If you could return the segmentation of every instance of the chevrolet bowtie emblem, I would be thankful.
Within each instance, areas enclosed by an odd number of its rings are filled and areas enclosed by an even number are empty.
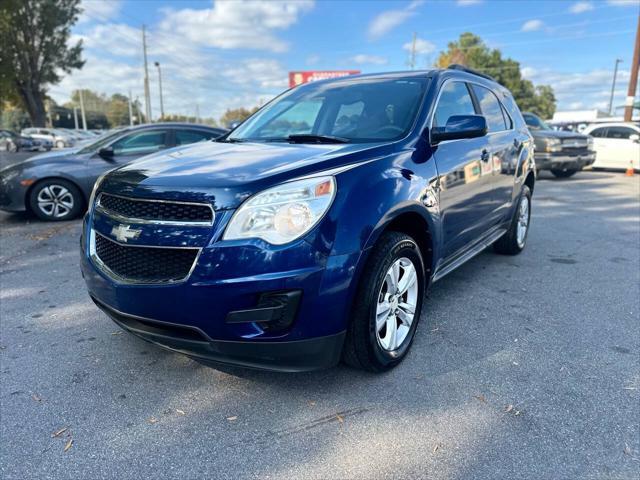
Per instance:
[[[118,241],[126,243],[129,240],[138,238],[142,230],[132,229],[130,225],[123,225],[122,224],[113,227],[111,231],[111,235],[115,237]]]

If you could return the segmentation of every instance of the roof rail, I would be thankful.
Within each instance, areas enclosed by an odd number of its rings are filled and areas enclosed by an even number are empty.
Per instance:
[[[491,76],[487,74],[482,73],[478,71],[462,65],[458,64],[452,64],[447,67],[447,69],[462,71],[490,80],[495,82],[497,80]]]

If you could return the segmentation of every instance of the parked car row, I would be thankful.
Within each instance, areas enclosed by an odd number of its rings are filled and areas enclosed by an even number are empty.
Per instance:
[[[158,123],[146,125],[116,129],[99,137],[93,142],[74,148],[38,155],[0,170],[0,209],[8,211],[30,211],[43,220],[67,220],[78,216],[85,211],[91,190],[97,178],[107,171],[126,164],[145,155],[172,147],[215,138],[226,131],[201,125],[172,123]]]
[[[48,140],[36,138],[24,135],[19,135],[12,131],[2,129],[4,130],[0,130],[0,151],[16,152],[19,151],[47,151],[53,149],[53,143]]]
[[[588,126],[581,133],[554,129],[534,114],[525,112],[523,116],[535,140],[536,147],[535,156],[537,170],[548,170],[557,177],[564,178],[571,176],[586,167],[599,168],[640,170],[640,126],[631,122],[600,123]]]

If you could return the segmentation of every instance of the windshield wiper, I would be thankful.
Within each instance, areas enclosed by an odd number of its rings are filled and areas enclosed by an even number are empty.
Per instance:
[[[285,140],[291,143],[320,143],[324,144],[341,143],[348,143],[350,140],[347,138],[335,136],[326,135],[304,134],[291,134]]]

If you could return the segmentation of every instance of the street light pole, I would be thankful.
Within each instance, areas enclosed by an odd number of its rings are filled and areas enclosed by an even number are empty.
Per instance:
[[[615,65],[614,70],[613,79],[610,98],[608,111],[610,116],[613,116],[613,102],[615,90],[616,80],[617,76],[618,66],[623,60],[617,58],[615,61]]]
[[[162,79],[160,63],[156,61],[154,63],[158,70],[159,85],[160,105],[161,115],[161,119],[164,118],[163,98]]]

